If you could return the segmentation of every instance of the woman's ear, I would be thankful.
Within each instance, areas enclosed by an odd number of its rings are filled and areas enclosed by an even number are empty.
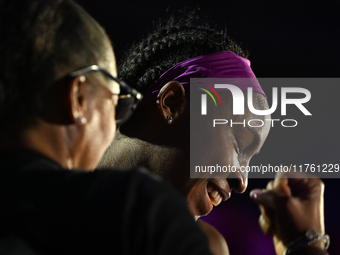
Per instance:
[[[68,85],[67,98],[68,111],[72,120],[73,123],[84,124],[87,122],[86,115],[87,104],[88,98],[87,99],[88,95],[86,88],[86,77],[82,75],[76,77],[72,79]]]
[[[166,123],[170,124],[175,120],[177,119],[179,115],[183,112],[185,105],[185,90],[181,83],[177,81],[171,81],[164,85],[158,94],[157,99],[158,109],[159,109],[162,116],[162,117]]]

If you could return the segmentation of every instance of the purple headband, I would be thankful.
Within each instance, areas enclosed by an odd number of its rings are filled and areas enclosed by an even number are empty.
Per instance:
[[[253,92],[257,92],[266,96],[250,66],[250,61],[230,51],[222,51],[215,53],[199,56],[179,63],[169,69],[158,78],[151,86],[147,88],[143,94],[143,99],[137,107],[142,107],[152,102],[156,101],[158,93],[164,85],[170,81],[179,81],[187,91],[190,86],[190,78],[254,78],[251,84],[247,83],[234,84],[237,86],[243,91],[247,91],[247,87],[253,87]]]

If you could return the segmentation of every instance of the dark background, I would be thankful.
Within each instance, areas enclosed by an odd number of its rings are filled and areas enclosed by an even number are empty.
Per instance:
[[[257,77],[339,77],[340,50],[339,27],[339,4],[335,1],[319,1],[315,3],[308,1],[252,1],[248,0],[200,1],[111,1],[107,0],[87,1],[77,1],[96,19],[104,26],[113,42],[118,62],[124,51],[133,42],[147,34],[152,28],[153,22],[166,15],[167,8],[173,9],[188,6],[199,6],[203,12],[217,28],[222,30],[226,28],[228,34],[250,52],[249,58],[252,63],[252,67]],[[324,90],[320,83],[320,95],[313,92],[311,101],[313,113],[326,108],[321,106],[326,102],[336,102],[327,108],[328,112],[324,117],[323,122],[329,122],[329,125],[299,129],[299,133],[293,135],[272,130],[260,154],[254,158],[251,164],[258,164],[264,162],[284,163],[288,164],[292,158],[299,159],[303,163],[340,163],[338,146],[339,138],[339,106],[338,101],[340,89],[335,89],[333,93]],[[249,198],[249,191],[254,188],[264,187],[269,180],[250,179],[248,190],[243,195],[233,194],[231,199],[217,207],[205,220],[212,223],[226,238],[232,255],[242,254],[267,255],[274,254],[270,237],[263,235],[257,223],[259,212],[257,208]],[[326,232],[331,236],[330,254],[340,254],[340,232],[339,179],[325,179],[326,188],[325,199]]]

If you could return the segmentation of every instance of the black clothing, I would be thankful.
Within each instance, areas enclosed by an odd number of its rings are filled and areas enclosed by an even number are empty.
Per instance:
[[[66,170],[51,160],[39,154],[31,152],[10,152],[0,151],[0,241],[12,236],[18,237],[39,254],[172,254],[210,254],[207,241],[203,233],[199,229],[190,213],[184,200],[176,191],[147,174],[145,170],[139,169],[130,171],[108,170],[89,172],[77,170]]]

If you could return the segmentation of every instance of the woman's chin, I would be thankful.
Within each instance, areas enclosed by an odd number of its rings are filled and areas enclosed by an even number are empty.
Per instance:
[[[200,199],[195,203],[189,203],[189,208],[191,212],[194,216],[196,220],[201,216],[204,216],[208,214],[212,211],[213,207],[212,201],[208,195],[207,195]]]

